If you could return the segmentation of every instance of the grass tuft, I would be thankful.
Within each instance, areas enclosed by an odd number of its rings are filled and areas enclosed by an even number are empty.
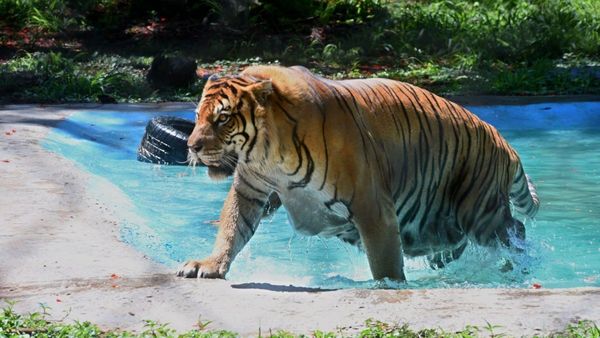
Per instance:
[[[96,325],[86,321],[84,322],[65,323],[61,321],[55,322],[48,320],[47,307],[42,306],[42,312],[36,312],[23,315],[14,311],[14,302],[7,302],[7,306],[0,312],[0,337],[4,338],[29,337],[52,338],[50,337],[65,338],[75,337],[90,338],[188,338],[239,337],[240,335],[234,332],[223,330],[208,330],[209,322],[200,322],[197,329],[182,333],[178,332],[167,325],[153,321],[146,320],[144,329],[140,332],[135,332],[116,330],[103,330]],[[445,337],[443,338],[507,337],[502,332],[502,327],[488,323],[484,327],[468,326],[458,332],[450,332],[437,328],[430,328],[415,330],[406,325],[391,324],[371,319],[366,321],[363,329],[353,336],[364,338],[389,338],[393,337],[424,338]],[[554,338],[600,338],[600,330],[594,322],[584,320],[568,325],[563,331],[550,334],[545,337]],[[299,335],[284,331],[270,332],[266,333],[259,331],[258,336],[278,338],[310,337],[321,338],[345,337],[352,336],[342,330],[336,333],[316,330],[309,335]]]

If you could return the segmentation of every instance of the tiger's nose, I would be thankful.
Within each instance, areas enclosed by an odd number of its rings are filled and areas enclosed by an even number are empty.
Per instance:
[[[196,153],[201,151],[200,150],[202,149],[202,145],[197,143],[195,144],[188,144],[188,146],[189,150]]]

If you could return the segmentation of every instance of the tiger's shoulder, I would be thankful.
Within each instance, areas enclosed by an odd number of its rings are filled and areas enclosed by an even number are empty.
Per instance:
[[[246,68],[241,74],[264,80],[270,80],[277,94],[284,97],[286,101],[297,104],[322,101],[330,97],[334,96],[336,91],[341,92],[340,88],[344,87],[344,91],[356,92],[358,87],[375,87],[383,85],[394,86],[401,84],[410,86],[409,84],[394,80],[383,78],[351,79],[349,80],[333,80],[319,76],[302,66],[285,67],[276,65],[260,65]],[[415,87],[418,91],[423,89]]]
[[[270,80],[277,95],[283,96],[286,101],[298,104],[314,102],[321,98],[314,89],[325,80],[309,71],[306,67],[298,66],[287,67],[271,65],[262,65],[260,66],[252,66],[245,69],[241,74],[264,80]]]

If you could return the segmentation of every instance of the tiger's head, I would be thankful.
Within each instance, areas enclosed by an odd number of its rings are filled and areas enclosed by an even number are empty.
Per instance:
[[[266,114],[269,96],[273,91],[270,80],[262,80],[246,75],[218,77],[214,75],[209,78],[204,88],[203,94],[196,112],[196,121],[194,129],[188,139],[189,159],[192,166],[202,161],[208,168],[209,176],[214,179],[221,179],[232,175],[239,161],[246,161],[250,155],[255,149],[259,133],[264,126],[264,118]]]

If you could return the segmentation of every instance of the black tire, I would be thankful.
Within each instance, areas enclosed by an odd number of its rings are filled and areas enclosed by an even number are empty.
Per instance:
[[[194,127],[194,122],[176,117],[163,116],[154,118],[148,122],[144,136],[138,149],[138,154],[137,158],[139,161],[160,164],[183,165],[187,165],[187,154],[188,156],[187,141]]]

